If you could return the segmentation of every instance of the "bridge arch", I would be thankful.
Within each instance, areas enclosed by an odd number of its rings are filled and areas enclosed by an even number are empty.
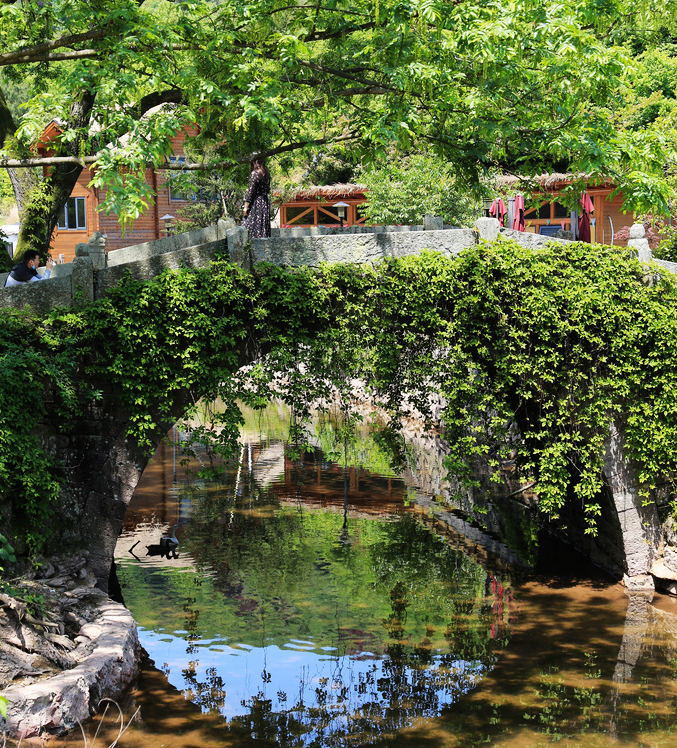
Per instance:
[[[269,355],[268,373],[317,369],[313,384],[320,393],[331,370],[339,387],[366,330],[344,325],[347,312],[380,284],[375,271],[364,269],[353,274],[343,266],[322,270],[332,289],[315,282],[316,272],[307,268],[323,259],[346,260],[408,257],[430,247],[448,256],[477,245],[477,236],[469,232],[435,231],[395,235],[304,237],[271,245],[248,243],[240,230],[228,230],[201,255],[199,246],[159,251],[146,247],[144,257],[99,271],[91,287],[109,313],[102,319],[91,306],[83,312],[89,347],[80,369],[89,386],[101,394],[97,401],[87,397],[64,431],[56,402],[48,402],[40,433],[51,454],[63,465],[64,480],[58,508],[64,523],[60,542],[88,544],[93,569],[105,588],[116,541],[127,506],[149,458],[169,428],[199,398],[219,395],[230,403],[248,389],[232,383],[244,366],[255,366],[249,374],[261,377],[262,392],[275,389],[256,365]],[[370,375],[383,398],[396,409],[407,396],[425,411],[428,368],[436,359],[441,342],[425,332],[438,323],[447,324],[450,307],[438,284],[448,282],[433,255],[427,255],[416,269],[410,260],[386,265],[393,271],[388,324],[383,330]],[[659,512],[641,493],[640,468],[629,457],[624,430],[613,425],[606,437],[602,469],[617,512],[623,572],[645,584],[661,545]],[[438,290],[434,301],[417,312],[401,283],[421,275]],[[259,275],[245,272],[264,251],[284,267],[269,266]],[[195,269],[162,274],[150,284],[143,280],[168,267],[179,267],[184,263]],[[166,321],[173,316],[180,333],[168,340]],[[163,349],[151,345],[143,357],[136,354],[151,338],[162,341]],[[206,265],[216,252],[236,262]],[[212,322],[219,326],[218,346],[210,345]],[[291,272],[285,269],[294,258],[306,268]],[[338,343],[347,343],[339,358],[330,360]],[[175,363],[181,374],[175,378],[165,376]],[[139,378],[123,368],[132,360]],[[125,337],[122,348],[108,345]],[[235,423],[226,423],[231,438]],[[389,356],[389,343],[399,354]],[[105,365],[97,366],[97,357],[104,357]],[[156,382],[153,372],[163,373]]]

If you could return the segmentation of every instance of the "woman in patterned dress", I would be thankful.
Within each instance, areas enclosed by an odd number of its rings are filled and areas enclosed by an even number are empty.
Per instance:
[[[247,228],[251,237],[258,238],[266,238],[271,236],[270,217],[270,175],[265,165],[265,158],[255,155],[250,162],[250,175],[248,187],[245,196],[243,225]]]

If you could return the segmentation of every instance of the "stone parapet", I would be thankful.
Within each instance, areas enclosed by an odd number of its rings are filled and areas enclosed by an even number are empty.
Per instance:
[[[527,232],[523,232],[512,229],[504,228],[500,228],[500,235],[506,238],[513,239],[523,246],[530,248],[540,248],[552,242],[559,243],[571,243],[571,240],[550,236],[543,235]]]
[[[356,225],[358,226],[342,227],[313,226],[299,227],[271,228],[271,236],[273,239],[280,238],[292,238],[318,236],[369,234],[398,233],[417,231],[424,231],[423,225],[382,225],[372,226]]]
[[[292,229],[275,229],[270,239],[249,239],[246,229],[222,220],[210,227],[112,251],[103,257],[101,239],[96,234],[88,244],[78,245],[81,250],[72,264],[55,266],[47,283],[35,283],[8,289],[0,288],[0,308],[32,308],[42,314],[55,307],[69,307],[76,303],[100,298],[129,273],[136,280],[149,280],[168,268],[191,267],[205,267],[217,252],[224,251],[232,262],[248,270],[258,263],[264,261],[287,266],[318,266],[322,263],[373,263],[388,257],[394,258],[419,254],[425,250],[437,251],[450,257],[477,243],[479,230],[480,238],[491,239],[499,235],[498,222],[494,219],[480,219],[477,223],[478,230],[446,227],[438,217],[427,216],[425,225],[352,227],[343,228],[311,227]],[[539,247],[554,239],[500,228],[500,233],[530,247]],[[0,286],[4,285],[6,274],[1,274]]]
[[[256,264],[263,261],[286,266],[318,266],[322,263],[373,263],[389,257],[394,258],[419,254],[425,250],[434,250],[451,257],[476,244],[476,233],[470,229],[456,229],[404,232],[318,236],[289,238],[251,239],[252,264]]]
[[[217,224],[198,230],[186,232],[165,238],[123,248],[109,252],[107,256],[107,262],[108,268],[139,261],[148,260],[156,256],[175,252],[180,250],[225,240],[227,230],[232,227],[228,222],[221,220]]]
[[[59,278],[51,278],[42,282],[37,282],[0,289],[0,308],[6,308],[21,309],[32,308],[37,312],[42,313],[57,307],[71,307],[73,302],[72,281],[70,275]]]
[[[662,267],[671,273],[677,274],[677,262],[673,262],[652,258],[653,262]]]
[[[225,232],[223,238],[195,246],[190,246],[172,251],[151,254],[143,258],[128,262],[122,265],[111,266],[94,274],[94,298],[101,298],[111,288],[128,275],[137,280],[148,280],[158,275],[166,269],[178,269],[183,267],[196,268],[206,267],[214,258],[214,254],[219,251],[224,251],[226,247]]]

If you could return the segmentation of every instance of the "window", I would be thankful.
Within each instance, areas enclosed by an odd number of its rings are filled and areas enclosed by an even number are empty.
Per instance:
[[[551,203],[549,202],[545,202],[537,209],[532,208],[525,212],[525,218],[536,218],[543,220],[564,219],[570,217],[570,210],[558,202]]]
[[[566,207],[558,202],[554,202],[554,219],[569,218],[570,216],[570,210]]]
[[[326,226],[336,226],[340,225],[340,219],[338,215],[338,209],[331,205],[326,204],[318,206],[318,224]]]
[[[70,197],[67,201],[59,216],[58,225],[59,229],[78,230],[86,229],[86,208],[85,197],[80,197],[74,198]]]
[[[179,172],[170,172],[169,183],[170,200],[181,200],[185,201],[190,200],[194,200],[196,196],[192,190],[183,185],[173,183],[180,176],[189,173],[185,171]],[[170,157],[170,163],[185,163],[185,157]]]

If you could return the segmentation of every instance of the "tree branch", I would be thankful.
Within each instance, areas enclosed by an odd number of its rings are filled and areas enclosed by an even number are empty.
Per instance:
[[[46,166],[73,165],[84,166],[96,164],[102,154],[101,150],[98,154],[81,158],[70,156],[56,156],[40,158],[20,159],[0,159],[0,168],[30,168]],[[182,162],[167,162],[154,167],[150,162],[145,165],[164,171],[206,171],[233,167],[249,163],[251,159],[251,154],[232,159],[220,161],[196,163]],[[359,134],[352,133],[332,138],[315,139],[297,142],[262,151],[258,155],[265,158],[306,147],[359,139]]]
[[[348,35],[354,32],[372,29],[376,27],[375,21],[345,28],[332,32],[314,32],[305,37],[303,41],[306,42],[326,40],[340,38]]]
[[[406,93],[403,90],[383,84],[377,81],[371,80],[333,68],[327,67],[311,62],[298,59],[295,61],[299,65],[320,73],[327,73],[331,75],[360,83],[369,88],[376,88],[381,89],[386,92],[401,94]],[[415,98],[421,98],[421,94],[412,91],[408,94]]]
[[[390,90],[379,86],[372,86],[370,87],[358,87],[329,92],[325,95],[316,98],[310,103],[301,105],[301,109],[308,110],[318,108],[324,105],[327,97],[334,98],[350,98],[359,95],[385,95],[391,92]]]
[[[68,52],[60,53],[34,53],[18,58],[16,57],[6,62],[0,54],[0,67],[4,66],[26,64],[41,62],[48,62],[83,59],[90,59],[104,56],[109,54],[108,50],[85,49]],[[189,49],[195,49],[194,45],[175,45],[171,47],[172,51],[183,51]],[[127,48],[131,51],[138,51],[144,47],[141,46]]]
[[[32,54],[25,57],[15,58],[9,61],[4,61],[0,58],[0,67],[4,66],[26,64],[41,62],[50,62],[83,59],[88,59],[100,56],[102,51],[91,49],[86,49],[62,53],[50,53]]]
[[[71,46],[80,42],[103,38],[108,34],[108,30],[104,29],[96,29],[83,33],[65,36],[38,45],[0,54],[0,65],[6,65],[11,64],[17,60],[30,56],[45,53],[58,48]],[[12,4],[4,0],[0,0],[0,4]]]

